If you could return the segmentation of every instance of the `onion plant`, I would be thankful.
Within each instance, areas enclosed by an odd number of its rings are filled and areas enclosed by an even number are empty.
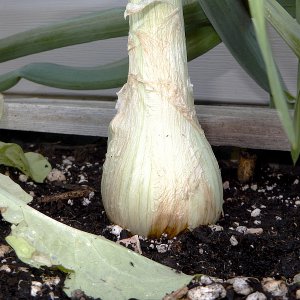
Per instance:
[[[192,229],[202,224],[210,224],[217,220],[222,210],[222,183],[218,166],[212,151],[197,120],[192,92],[192,86],[188,76],[184,30],[181,0],[155,1],[132,1],[128,4],[125,15],[129,15],[130,26],[128,43],[129,63],[128,81],[118,94],[118,113],[111,122],[108,149],[104,166],[101,186],[102,198],[106,212],[111,220],[137,234],[148,236],[159,237],[163,232],[173,237],[185,229]]]
[[[265,26],[265,19],[269,20],[298,56],[299,24],[274,0],[249,0],[250,12],[246,1],[226,0],[212,0],[184,1],[185,31],[182,15],[181,1],[140,1],[136,0],[129,3],[129,16],[131,28],[129,38],[129,70],[127,58],[108,65],[91,68],[75,68],[52,64],[33,64],[0,76],[0,90],[5,90],[17,83],[20,78],[24,78],[54,87],[77,89],[96,89],[120,86],[125,83],[128,72],[128,81],[119,93],[119,105],[118,114],[111,124],[107,159],[105,164],[102,185],[103,198],[108,214],[112,219],[135,232],[139,232],[146,235],[160,235],[164,230],[172,236],[185,228],[189,228],[215,221],[221,210],[220,178],[215,160],[196,119],[193,104],[193,99],[187,73],[186,56],[191,59],[217,45],[222,40],[240,64],[259,85],[270,93],[290,142],[294,161],[298,159],[300,146],[299,129],[299,97],[292,97],[284,85],[271,53]],[[128,29],[128,22],[121,18],[120,8],[76,18],[62,23],[22,33],[0,40],[0,50],[1,62],[26,55],[69,45],[125,35]],[[294,119],[290,118],[289,105],[293,98],[296,107]],[[195,217],[192,207],[198,207],[200,212],[209,209]],[[289,11],[295,16],[297,7],[290,6]],[[187,54],[184,45],[184,30],[187,38]],[[290,1],[281,0],[280,3],[288,7]],[[164,18],[160,15],[160,8],[167,14]],[[169,35],[160,31],[162,27]],[[142,203],[141,198],[148,199]],[[159,16],[163,19],[155,21]]]
[[[226,0],[222,1],[214,0],[184,0],[183,5],[188,59],[190,60],[204,53],[220,43],[220,38],[247,73],[264,89],[270,94],[270,105],[275,106],[279,113],[280,119],[291,144],[292,156],[295,163],[299,155],[300,146],[298,129],[300,121],[297,97],[290,94],[286,88],[277,67],[270,74],[266,67],[266,57],[272,57],[270,50],[267,55],[262,55],[262,39],[258,39],[262,30],[255,30],[248,6],[248,1]],[[0,62],[31,54],[71,45],[93,41],[101,39],[112,38],[126,35],[128,31],[128,22],[122,18],[123,7],[85,15],[62,22],[34,29],[5,38],[0,40]],[[104,89],[121,86],[125,83],[128,70],[128,59],[125,58],[111,64],[89,68],[77,68],[55,64],[43,63],[30,64],[21,68],[0,76],[0,91],[4,91],[12,87],[22,78],[53,87],[69,89]],[[259,13],[267,19],[282,36],[297,56],[299,36],[297,34],[299,25],[295,22],[297,1],[287,0],[262,0]],[[282,92],[278,98],[278,93],[271,88],[270,81],[275,71],[279,79]],[[292,121],[288,111],[295,104],[296,108],[293,121]],[[267,41],[267,35],[264,35],[263,40]]]

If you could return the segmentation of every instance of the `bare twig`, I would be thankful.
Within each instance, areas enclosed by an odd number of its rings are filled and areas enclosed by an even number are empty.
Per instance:
[[[90,193],[94,191],[95,190],[90,187],[84,187],[83,189],[77,190],[73,190],[57,194],[45,196],[40,198],[39,201],[41,203],[47,203],[57,201],[67,200],[71,199],[75,199],[79,198],[88,197]]]

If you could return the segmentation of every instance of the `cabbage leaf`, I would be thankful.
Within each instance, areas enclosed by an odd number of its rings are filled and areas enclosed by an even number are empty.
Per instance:
[[[119,300],[132,298],[143,299],[162,299],[165,294],[187,284],[194,277],[178,273],[167,267],[159,264],[104,238],[75,229],[56,221],[30,207],[26,204],[31,200],[31,196],[27,194],[15,183],[8,177],[0,174],[0,210],[5,220],[13,224],[11,234],[5,239],[14,249],[21,260],[26,263],[37,268],[43,266],[59,267],[64,270],[71,270],[65,282],[65,292],[70,296],[72,292],[77,289],[84,291],[87,295],[95,298],[99,297],[104,300],[111,299]]]
[[[51,170],[51,166],[47,159],[40,154],[39,153],[31,152],[24,153],[22,149],[19,145],[12,143],[8,143],[0,142],[0,164],[16,168],[18,169],[29,177],[31,177],[34,181],[39,183],[43,182]],[[1,103],[0,105],[0,112],[1,110]]]

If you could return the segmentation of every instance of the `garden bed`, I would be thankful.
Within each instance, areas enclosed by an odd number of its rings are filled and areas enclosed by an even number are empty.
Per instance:
[[[189,274],[203,274],[225,280],[239,276],[252,277],[249,281],[253,291],[265,292],[260,282],[265,278],[270,277],[283,281],[288,290],[287,299],[296,299],[296,291],[300,286],[295,280],[299,281],[300,265],[300,170],[298,166],[293,168],[286,153],[261,151],[256,153],[258,159],[254,176],[250,182],[240,183],[237,179],[237,162],[228,156],[228,149],[214,148],[221,168],[224,188],[224,214],[220,219],[216,226],[202,226],[191,232],[185,232],[170,241],[165,236],[158,240],[139,238],[142,255],[182,272]],[[66,177],[53,181],[47,180],[42,184],[36,184],[13,169],[0,166],[0,172],[7,174],[33,196],[32,207],[57,220],[76,228],[105,237],[114,241],[130,237],[130,233],[123,229],[118,236],[117,228],[112,227],[106,216],[101,202],[100,189],[101,172],[106,150],[106,139],[81,139],[81,145],[77,142],[76,137],[48,136],[37,135],[33,137],[20,134],[21,140],[13,140],[8,137],[19,135],[2,131],[0,140],[17,142],[27,151],[37,151],[47,157],[55,169]],[[65,274],[58,270],[29,268],[17,259],[13,251],[8,251],[4,238],[10,231],[10,225],[1,219],[0,224],[0,299],[69,299],[62,290]],[[233,291],[232,284],[222,283],[227,290],[227,299],[245,299]]]

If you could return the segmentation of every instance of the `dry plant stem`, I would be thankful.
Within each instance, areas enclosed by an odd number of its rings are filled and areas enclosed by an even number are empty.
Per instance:
[[[74,190],[58,194],[53,195],[45,196],[39,199],[39,202],[42,203],[47,203],[56,201],[60,201],[79,198],[88,197],[89,195],[93,190],[94,189],[88,188],[84,188],[80,190]]]
[[[196,117],[192,89],[188,75],[182,8],[181,0],[156,1],[152,0],[145,1],[132,0],[127,7],[125,15],[129,15],[130,30],[128,43],[129,61],[128,81],[118,94],[118,113],[111,123],[107,155],[103,170],[102,185],[101,191],[104,205],[109,218],[115,223],[128,229],[135,234],[158,237],[165,232],[171,237],[188,228],[194,228],[201,224],[214,223],[218,218],[222,209],[222,187],[218,165]]]
[[[184,288],[181,288],[175,291],[170,294],[166,295],[163,299],[164,300],[188,300],[187,296],[186,298],[188,292],[188,288],[186,287],[182,287]]]

